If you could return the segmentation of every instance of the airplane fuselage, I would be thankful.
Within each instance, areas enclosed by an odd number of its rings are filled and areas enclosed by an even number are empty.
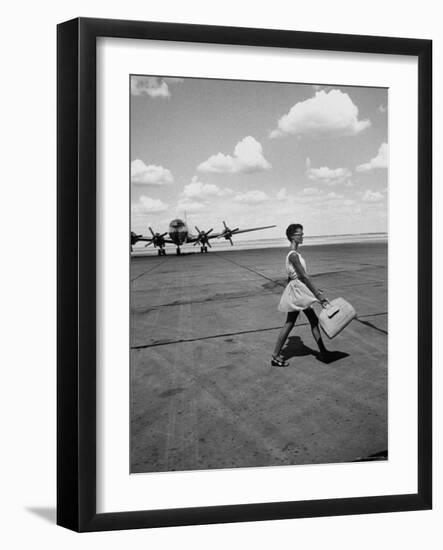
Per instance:
[[[175,219],[170,222],[168,232],[169,236],[176,246],[180,246],[187,242],[189,233],[188,227],[184,221],[180,219]]]

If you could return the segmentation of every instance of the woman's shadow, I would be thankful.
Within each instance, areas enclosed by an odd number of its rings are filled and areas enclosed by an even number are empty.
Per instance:
[[[301,338],[298,336],[290,336],[288,339],[286,344],[282,351],[282,355],[286,360],[292,357],[299,357],[311,355],[321,362],[326,364],[330,364],[349,356],[349,354],[341,351],[328,351],[325,355],[305,345]]]

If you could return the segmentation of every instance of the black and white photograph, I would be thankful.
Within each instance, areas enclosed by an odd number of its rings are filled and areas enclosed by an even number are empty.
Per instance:
[[[130,372],[130,473],[139,473],[346,463],[388,460],[388,189],[388,89],[334,84],[226,80],[131,74],[130,81]]]

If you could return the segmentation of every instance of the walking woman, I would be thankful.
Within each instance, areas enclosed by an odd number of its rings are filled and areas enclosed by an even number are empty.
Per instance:
[[[290,224],[285,232],[290,244],[290,250],[286,257],[286,269],[288,277],[288,283],[283,293],[278,307],[279,311],[287,313],[286,321],[278,336],[271,362],[272,366],[285,367],[289,365],[280,353],[301,311],[305,314],[309,321],[312,333],[320,352],[318,359],[326,356],[328,352],[321,337],[317,315],[311,306],[318,301],[323,307],[328,301],[323,295],[322,291],[318,290],[306,272],[306,263],[298,250],[303,241],[303,226],[299,224]]]

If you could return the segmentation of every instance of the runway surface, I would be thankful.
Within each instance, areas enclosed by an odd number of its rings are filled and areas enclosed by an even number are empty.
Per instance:
[[[306,247],[302,251],[310,274],[329,299],[342,296],[354,305],[359,317],[333,340],[324,339],[328,348],[337,352],[335,361],[325,364],[317,359],[315,344],[305,317],[301,314],[283,352],[291,365],[286,368],[270,367],[270,357],[285,316],[276,309],[286,281],[283,262],[287,249],[236,250],[204,254],[189,252],[182,255],[135,257],[131,259],[131,473],[279,465],[347,462],[379,456],[386,457],[387,443],[387,243],[354,243]]]

